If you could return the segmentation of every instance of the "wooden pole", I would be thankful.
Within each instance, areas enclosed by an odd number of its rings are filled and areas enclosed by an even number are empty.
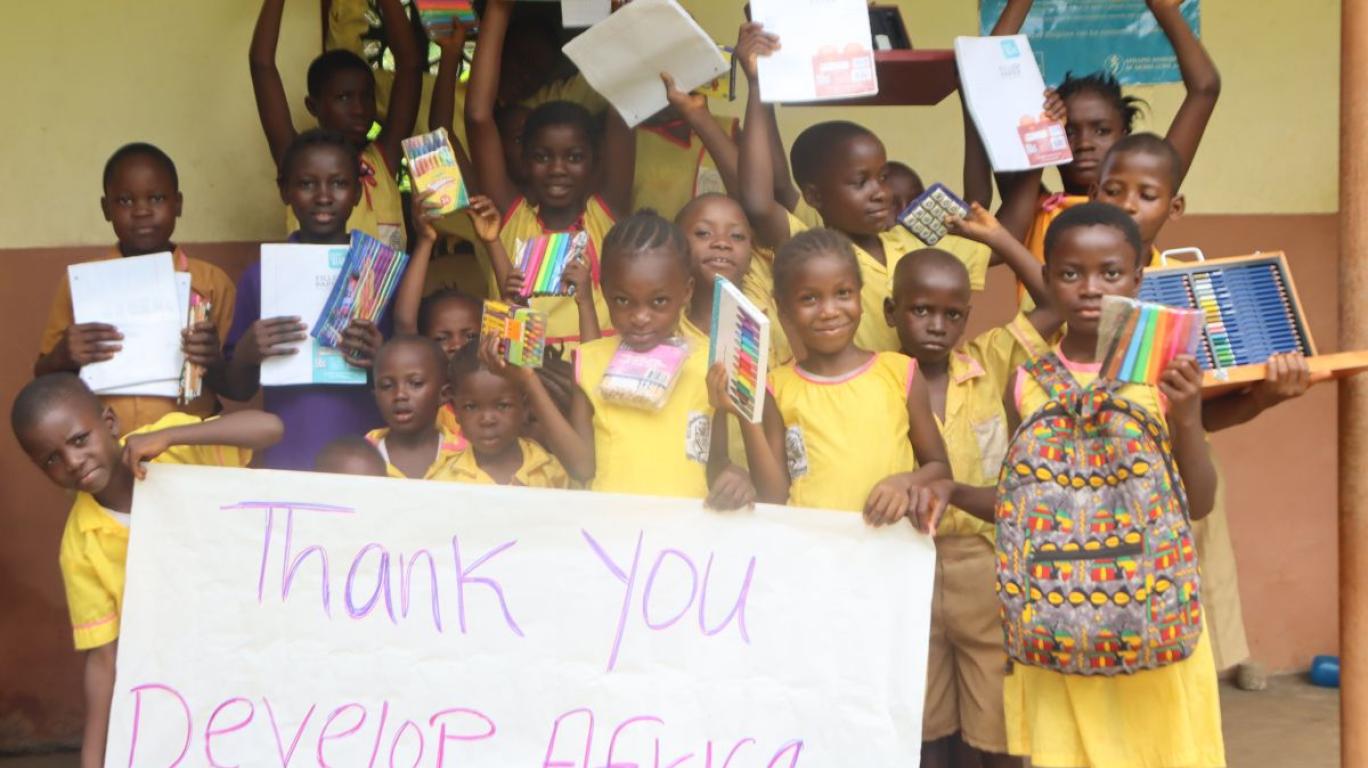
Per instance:
[[[1341,663],[1341,768],[1368,767],[1368,376],[1352,376],[1339,383],[1339,439],[1338,444],[1340,645]],[[1341,4],[1340,154],[1339,343],[1340,349],[1368,349],[1368,3],[1349,0]]]

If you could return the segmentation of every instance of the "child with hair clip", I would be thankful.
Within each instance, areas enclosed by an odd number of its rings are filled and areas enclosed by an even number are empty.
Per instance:
[[[373,372],[373,397],[386,426],[368,432],[366,437],[376,448],[386,463],[386,473],[389,477],[434,480],[450,480],[449,463],[466,446],[462,434],[445,429],[438,418],[438,409],[450,399],[451,389],[448,378],[448,360],[436,342],[426,336],[396,335],[385,343],[376,354]]]
[[[297,135],[282,156],[278,182],[282,200],[294,211],[301,227],[288,238],[292,243],[343,245],[349,244],[348,217],[360,198],[360,181],[354,145],[342,134],[316,129]],[[311,468],[320,449],[335,438],[363,433],[381,424],[372,395],[362,386],[306,385],[265,388],[262,408],[280,417],[286,426],[285,440],[259,456],[259,464],[269,468],[303,470]],[[224,349],[225,363],[205,375],[225,397],[242,402],[251,399],[260,388],[260,366],[266,358],[296,354],[300,343],[307,338],[307,323],[303,317],[261,317],[261,266],[257,261],[245,269],[239,283],[233,322]],[[369,321],[353,320],[345,330],[339,348],[349,364],[368,370],[383,339],[382,329]]]
[[[306,107],[320,128],[341,133],[356,151],[362,183],[359,204],[349,214],[346,230],[360,230],[397,249],[405,249],[406,239],[402,201],[396,176],[403,156],[401,142],[413,132],[421,98],[423,60],[412,25],[399,0],[381,0],[378,4],[389,50],[393,53],[395,75],[383,128],[373,141],[368,137],[377,117],[375,75],[364,59],[348,50],[330,50],[316,57],[308,68]],[[297,134],[291,116],[289,102],[275,61],[285,0],[263,0],[249,50],[250,70],[258,112],[276,167],[282,169],[286,152]],[[302,228],[292,209],[287,211],[287,232]]]
[[[1175,579],[1186,579],[1199,565],[1190,555],[1188,521],[1206,517],[1214,503],[1216,479],[1202,422],[1201,372],[1194,357],[1183,354],[1168,364],[1157,384],[1107,385],[1110,393],[1135,414],[1132,420],[1152,419],[1157,433],[1143,435],[1165,459],[1140,466],[1145,447],[1140,439],[1115,446],[1092,441],[1089,451],[1105,463],[1125,455],[1137,458],[1118,482],[1131,484],[1151,513],[1142,520],[1125,504],[1083,527],[1052,522],[1029,530],[1051,532],[1037,550],[1032,533],[1026,554],[1003,542],[1004,520],[1020,532],[1025,511],[1014,511],[999,497],[996,514],[966,502],[961,508],[998,524],[999,577],[1008,639],[1031,630],[1023,624],[1042,611],[1071,628],[1113,605],[1117,618],[1152,598],[1157,621],[1185,640],[1180,652],[1157,646],[1151,630],[1139,633],[1134,672],[1109,675],[1075,673],[1072,659],[1093,660],[1105,670],[1127,654],[1108,645],[1100,634],[1092,647],[1034,654],[1030,663],[1014,660],[1004,682],[1007,735],[1011,754],[1026,756],[1033,765],[1215,768],[1225,765],[1217,677],[1208,633],[1192,611],[1200,599],[1190,585],[1166,578],[1135,581],[1133,569],[1163,553],[1125,550],[1127,542],[1162,536],[1184,559],[1168,559]],[[1145,263],[1139,230],[1125,212],[1106,204],[1088,203],[1070,209],[1055,220],[1046,239],[1045,286],[1068,329],[1051,354],[1016,371],[1004,404],[1011,426],[1035,425],[1016,430],[1014,441],[1052,438],[1050,418],[1057,418],[1060,381],[1070,382],[1091,403],[1100,368],[1097,346],[1103,296],[1136,296]],[[1060,486],[1058,493],[1104,494],[1105,483]],[[1114,561],[1097,554],[1096,569],[1068,553],[1115,549]],[[1024,592],[1020,582],[1022,568],[1032,568],[1033,586]],[[1050,520],[1073,520],[1073,510],[1057,509]],[[1027,611],[1018,615],[1016,605],[1024,599]],[[1045,504],[1059,504],[1053,497],[1040,497]],[[1104,413],[1127,413],[1111,406]]]
[[[871,525],[889,524],[909,516],[922,531],[933,532],[951,494],[951,475],[946,452],[930,408],[927,388],[914,360],[896,352],[873,352],[860,348],[854,339],[861,324],[861,270],[853,247],[843,234],[824,228],[803,232],[786,242],[776,254],[774,270],[776,300],[792,332],[799,338],[807,356],[771,372],[770,388],[784,427],[783,453],[764,459],[786,459],[789,505],[861,512]]]
[[[1076,77],[1069,73],[1055,89],[1067,112],[1066,132],[1074,160],[1058,168],[1064,190],[1053,195],[1041,188],[1039,170],[998,179],[1004,202],[998,218],[1043,263],[1045,238],[1050,224],[1063,210],[1086,201],[1099,180],[1102,162],[1113,144],[1131,133],[1144,101],[1124,94],[1115,77],[1103,71]],[[1175,52],[1186,92],[1166,135],[1181,160],[1174,172],[1179,183],[1187,175],[1221,91],[1220,76],[1212,59],[1182,15],[1179,0],[1146,0],[1149,9]],[[1013,0],[1007,13],[1015,18],[1015,27],[996,34],[1015,34],[1031,5],[1031,0]]]
[[[542,423],[547,442],[574,478],[588,483],[590,490],[704,499],[709,507],[732,510],[756,501],[783,501],[785,481],[770,463],[767,471],[752,464],[753,486],[747,474],[727,460],[726,446],[716,447],[713,424],[716,418],[707,387],[707,345],[677,339],[681,315],[694,289],[686,243],[677,229],[667,220],[648,210],[629,216],[613,228],[603,245],[603,289],[617,335],[584,344],[576,352],[574,392],[568,420],[559,413],[539,378],[527,376],[524,381],[535,415]]]
[[[480,44],[475,56],[465,110],[467,132],[480,185],[505,217],[500,239],[509,258],[517,258],[517,243],[552,233],[587,233],[588,241],[582,273],[565,281],[574,287],[574,295],[532,298],[531,307],[548,314],[548,343],[574,344],[597,335],[593,328],[605,326],[608,314],[598,289],[599,261],[605,236],[616,214],[630,211],[634,147],[626,123],[611,109],[603,142],[597,142],[593,117],[581,106],[561,101],[545,103],[532,110],[524,129],[523,156],[535,202],[521,196],[504,163],[503,141],[493,116],[500,77],[499,66],[513,4],[508,0],[491,0],[482,19]],[[512,268],[502,291],[506,294],[519,294],[526,276]],[[593,305],[596,327],[580,323],[579,304]]]

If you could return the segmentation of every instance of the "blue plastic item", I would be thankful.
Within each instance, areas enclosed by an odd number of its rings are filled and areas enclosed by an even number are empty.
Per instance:
[[[1313,684],[1324,687],[1333,688],[1338,688],[1340,683],[1340,671],[1339,656],[1319,655],[1314,657],[1310,672],[1310,679]]]

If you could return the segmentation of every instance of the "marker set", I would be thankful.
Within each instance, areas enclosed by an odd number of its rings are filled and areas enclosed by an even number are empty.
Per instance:
[[[362,319],[378,323],[396,290],[408,261],[408,254],[390,248],[374,238],[358,230],[352,232],[351,243],[345,260],[317,322],[313,324],[311,334],[327,347],[339,347],[345,329],[353,320]]]
[[[970,209],[967,203],[942,184],[935,183],[916,198],[901,212],[898,218],[902,225],[928,246],[933,246],[949,234],[945,222],[947,216],[963,217],[968,215]]]
[[[1141,299],[1201,311],[1205,321],[1205,334],[1197,357],[1205,370],[1220,370],[1237,366],[1261,364],[1274,354],[1296,351],[1308,356],[1316,354],[1283,256],[1278,253],[1147,270],[1139,294]]]
[[[1204,319],[1201,310],[1180,309],[1118,296],[1104,296],[1099,329],[1097,355],[1102,361],[1099,377],[1118,382],[1156,384],[1165,368],[1176,356],[1195,353],[1201,341]]]
[[[422,23],[430,38],[449,35],[457,26],[473,27],[479,22],[473,4],[473,0],[414,0]]]
[[[484,304],[481,337],[494,337],[500,339],[500,350],[505,360],[516,366],[538,368],[543,364],[546,341],[547,317],[544,313],[498,301],[486,300]]]
[[[404,139],[401,143],[409,168],[409,172],[418,190],[434,193],[430,201],[437,206],[435,211],[443,215],[469,207],[469,195],[445,128],[439,128],[434,131]]]
[[[718,362],[725,364],[727,375],[727,393],[730,400],[749,421],[759,424],[763,414],[770,339],[770,319],[745,297],[740,289],[719,275],[715,281],[712,322],[710,332],[709,367]]]
[[[590,254],[588,232],[581,231],[570,233],[559,232],[539,236],[526,241],[519,240],[516,245],[515,263],[524,276],[521,297],[560,296],[573,296],[573,286],[562,286],[565,269],[570,262],[589,256],[594,282],[598,280],[597,265]]]

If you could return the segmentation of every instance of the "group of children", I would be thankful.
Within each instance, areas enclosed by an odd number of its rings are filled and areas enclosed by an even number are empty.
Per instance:
[[[888,158],[880,138],[853,122],[823,122],[804,130],[785,156],[772,107],[762,101],[755,63],[782,42],[755,23],[742,24],[734,53],[749,86],[743,125],[713,118],[704,99],[662,78],[670,108],[633,131],[580,80],[528,79],[537,30],[522,30],[511,0],[490,0],[484,11],[463,114],[470,153],[457,149],[472,194],[469,210],[441,218],[423,193],[405,211],[395,173],[418,112],[423,47],[398,0],[378,2],[396,69],[382,131],[368,139],[377,117],[374,73],[362,59],[343,50],[324,53],[309,67],[306,105],[320,127],[296,133],[274,58],[284,0],[264,0],[250,52],[253,84],[295,243],[342,244],[358,229],[412,253],[385,322],[352,321],[340,346],[349,364],[368,370],[370,386],[261,387],[262,361],[298,352],[309,318],[261,316],[259,264],[234,283],[218,268],[189,257],[171,240],[182,202],[174,162],[151,144],[125,145],[106,164],[101,205],[119,243],[109,258],[169,251],[213,313],[182,332],[186,359],[205,368],[204,395],[183,406],[163,397],[95,396],[78,378],[80,367],[118,355],[121,334],[109,324],[73,322],[69,290],[59,290],[31,382],[12,404],[12,429],[27,453],[55,484],[78,492],[60,548],[77,649],[87,650],[84,765],[101,764],[111,694],[133,483],[147,461],[242,466],[696,498],[721,511],[761,502],[860,512],[872,526],[910,522],[935,537],[938,555],[923,732],[924,765],[1043,766],[1224,766],[1215,662],[1208,638],[1184,661],[1124,677],[1082,677],[1006,663],[995,586],[995,483],[1014,430],[1051,399],[1026,363],[1055,360],[1083,387],[1098,376],[1096,345],[1102,296],[1135,296],[1161,229],[1184,209],[1180,187],[1217,98],[1217,70],[1172,3],[1152,0],[1152,12],[1174,46],[1188,91],[1167,138],[1131,132],[1137,105],[1105,74],[1070,79],[1042,97],[1045,109],[1066,119],[1075,162],[1062,168],[1063,194],[1044,191],[1038,172],[999,178],[1000,216],[989,213],[992,182],[978,137],[966,130],[966,216],[946,222],[953,234],[930,249],[895,221],[904,204],[922,190],[915,171]],[[1196,360],[1180,356],[1155,386],[1125,385],[1118,393],[1165,422],[1194,521],[1217,507],[1217,479],[1205,432],[1235,425],[1307,389],[1305,361],[1275,357],[1266,383],[1203,405]],[[485,299],[518,300],[525,279],[509,257],[521,239],[556,232],[587,234],[586,254],[565,272],[572,295],[530,299],[547,317],[553,349],[539,370],[508,364],[495,338],[480,338]],[[727,278],[772,317],[772,368],[760,423],[744,418],[726,395],[725,371],[707,364],[714,281]],[[675,385],[658,410],[625,406],[600,387],[616,354],[682,343],[686,351]],[[972,300],[994,264],[1007,264],[1024,290],[1022,310],[1010,323],[966,340]],[[450,127],[463,36],[444,39],[429,127]],[[426,290],[437,264],[460,258],[470,263],[462,289]],[[1016,33],[1031,2],[1009,0],[995,34]],[[220,398],[247,402],[260,392],[262,408],[221,415]],[[469,249],[437,257],[456,232]]]

